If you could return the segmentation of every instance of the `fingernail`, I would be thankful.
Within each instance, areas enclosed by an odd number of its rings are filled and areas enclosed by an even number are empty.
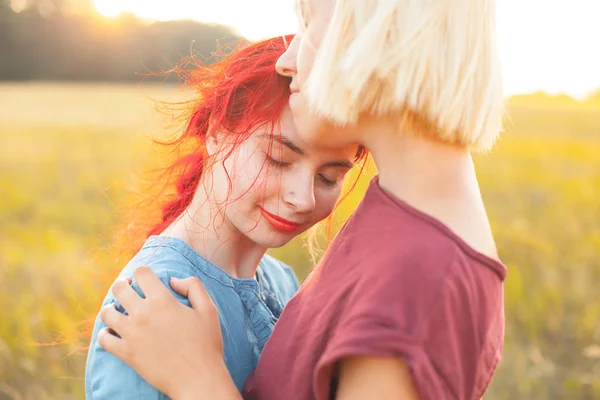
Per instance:
[[[171,281],[181,281],[182,279],[174,277],[171,277]]]

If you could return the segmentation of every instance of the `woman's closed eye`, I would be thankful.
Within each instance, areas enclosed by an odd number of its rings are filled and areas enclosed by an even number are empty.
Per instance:
[[[336,187],[341,184],[344,180],[345,176],[349,170],[349,169],[341,167],[328,167],[317,175],[323,184],[330,187]]]
[[[324,171],[317,174],[317,179],[327,187],[337,187],[343,180],[345,176],[349,169],[345,168],[335,167],[326,167]],[[275,158],[268,153],[265,152],[265,159],[268,164],[273,167],[282,169],[286,169],[292,166],[294,164],[291,162],[285,161]]]
[[[265,154],[266,159],[268,163],[272,166],[280,168],[284,168],[288,167],[292,165],[292,163],[278,160],[275,159],[268,154]]]
[[[340,181],[341,180],[335,179],[331,179],[327,178],[324,174],[320,173],[319,172],[318,176],[321,181],[327,186],[334,187],[338,185]]]

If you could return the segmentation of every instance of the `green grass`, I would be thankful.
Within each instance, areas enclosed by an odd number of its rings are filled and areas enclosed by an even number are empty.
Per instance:
[[[176,89],[125,86],[27,85],[0,85],[0,253],[0,399],[83,399],[83,371],[85,352],[77,351],[82,343],[70,341],[53,347],[40,344],[75,337],[82,320],[95,314],[107,285],[96,280],[96,274],[113,262],[109,255],[110,243],[121,217],[119,205],[125,197],[133,173],[152,159],[143,138],[163,131],[144,95],[168,99]],[[475,157],[484,196],[502,257],[509,269],[505,290],[507,326],[504,357],[486,399],[590,399],[600,397],[600,303],[597,290],[600,274],[600,103],[578,103],[568,99],[533,96],[512,99],[510,106],[511,124],[492,154]],[[272,252],[295,267],[300,277],[305,277],[312,265],[299,239],[287,246]],[[340,212],[345,216],[358,199],[354,197]],[[359,196],[365,188],[364,181],[355,195]]]

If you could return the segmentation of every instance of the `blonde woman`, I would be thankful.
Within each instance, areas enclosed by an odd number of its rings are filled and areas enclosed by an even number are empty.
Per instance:
[[[251,376],[244,382],[244,399],[480,399],[489,384],[501,356],[504,330],[503,289],[506,267],[500,262],[480,192],[470,152],[490,149],[500,131],[503,108],[503,95],[495,37],[494,0],[299,0],[300,29],[277,63],[278,73],[292,78],[290,106],[302,140],[324,148],[341,148],[350,144],[361,144],[370,151],[379,170],[360,205],[335,239],[318,266],[286,306]],[[122,280],[113,288],[134,310],[128,318],[108,309],[102,318],[121,338],[105,333],[98,340],[109,351],[122,358],[150,382],[176,399],[240,398],[223,367],[220,332],[211,299],[196,280],[173,281],[174,290],[190,298],[192,309],[179,304],[147,269],[140,269],[138,282],[151,299],[142,299]]]

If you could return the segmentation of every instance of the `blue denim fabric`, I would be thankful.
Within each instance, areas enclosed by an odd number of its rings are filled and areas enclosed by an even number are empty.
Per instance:
[[[199,278],[217,306],[223,338],[225,362],[237,387],[241,391],[246,378],[255,368],[260,354],[284,306],[300,286],[294,274],[288,266],[268,255],[263,256],[257,271],[257,279],[235,279],[204,259],[184,242],[174,238],[154,236],[149,238],[143,247],[121,272],[120,276],[133,278],[133,271],[137,266],[147,265],[152,269],[178,300],[189,306],[189,301],[171,290],[169,283],[170,277],[185,278],[192,276]],[[96,400],[140,400],[169,399],[151,386],[128,365],[99,346],[96,339],[98,331],[106,326],[97,316],[86,363],[86,398]],[[102,305],[115,303],[120,311],[125,312],[109,291]],[[142,294],[135,280],[132,285],[138,293]]]

